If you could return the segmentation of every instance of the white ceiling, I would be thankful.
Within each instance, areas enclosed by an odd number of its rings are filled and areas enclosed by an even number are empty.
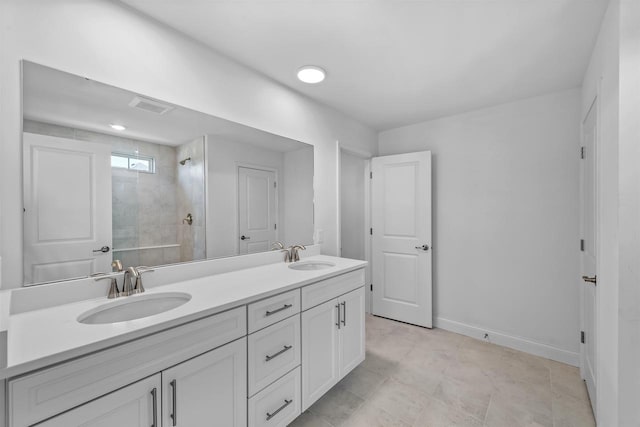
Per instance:
[[[161,115],[130,107],[129,103],[139,94],[30,62],[23,61],[23,118],[49,123],[168,145],[179,145],[204,135],[214,135],[229,141],[255,145],[272,150],[283,152],[291,151],[310,146],[291,139],[276,135],[182,107],[162,102],[175,109]],[[108,125],[112,123],[126,125],[126,131],[115,131]]]
[[[179,1],[121,0],[127,4],[231,57],[316,100],[333,107],[379,130],[386,129],[554,91],[580,86],[608,0],[334,0],[326,1],[304,0],[185,0]],[[311,86],[298,82],[295,77],[297,68],[306,64],[320,65],[328,71],[328,78],[322,84]]]

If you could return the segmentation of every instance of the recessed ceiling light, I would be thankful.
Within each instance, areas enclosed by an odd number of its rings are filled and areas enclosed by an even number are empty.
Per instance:
[[[118,124],[110,124],[110,127],[115,130],[119,131],[123,131],[127,128],[125,126]]]
[[[300,68],[297,73],[297,76],[300,81],[310,84],[316,84],[321,82],[325,79],[326,73],[322,68],[315,66],[308,65]]]

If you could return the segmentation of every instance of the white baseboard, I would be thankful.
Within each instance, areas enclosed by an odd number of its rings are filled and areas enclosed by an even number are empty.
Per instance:
[[[556,361],[568,364],[574,366],[579,366],[580,360],[580,354],[576,352],[572,352],[548,345],[536,342],[523,338],[509,335],[499,332],[438,317],[434,319],[434,327],[439,328],[474,338],[484,340],[485,333],[489,334],[490,342],[499,345]]]

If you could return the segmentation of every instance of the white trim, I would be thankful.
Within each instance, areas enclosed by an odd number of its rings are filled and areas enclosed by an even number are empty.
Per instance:
[[[337,220],[336,229],[336,253],[338,257],[342,257],[342,220],[341,207],[342,209],[341,198],[342,194],[341,187],[342,180],[341,173],[341,160],[342,150],[340,141],[336,140],[335,164],[336,166],[336,186],[335,190],[336,198],[336,216]]]
[[[365,260],[368,264],[365,268],[365,278],[366,296],[365,311],[368,313],[372,313],[372,299],[373,295],[371,287],[372,283],[372,261],[371,252],[372,236],[370,235],[371,219],[371,180],[370,176],[371,170],[371,159],[367,159],[365,164],[364,177],[365,206],[364,207],[365,212],[364,231],[365,245],[364,243],[365,255]]]
[[[489,342],[506,347],[574,366],[579,366],[580,360],[580,353],[565,350],[545,344],[529,340],[525,338],[509,335],[496,331],[438,317],[434,318],[434,327],[439,328],[474,338],[484,340],[485,333],[489,334],[490,338]]]

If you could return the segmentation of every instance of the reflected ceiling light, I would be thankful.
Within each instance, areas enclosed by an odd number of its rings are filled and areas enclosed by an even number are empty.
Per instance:
[[[115,130],[119,131],[123,131],[127,128],[125,126],[118,124],[110,124],[110,127]]]
[[[326,73],[322,68],[316,66],[309,65],[299,68],[297,75],[299,80],[305,83],[312,84],[316,84],[321,82],[325,79]]]

